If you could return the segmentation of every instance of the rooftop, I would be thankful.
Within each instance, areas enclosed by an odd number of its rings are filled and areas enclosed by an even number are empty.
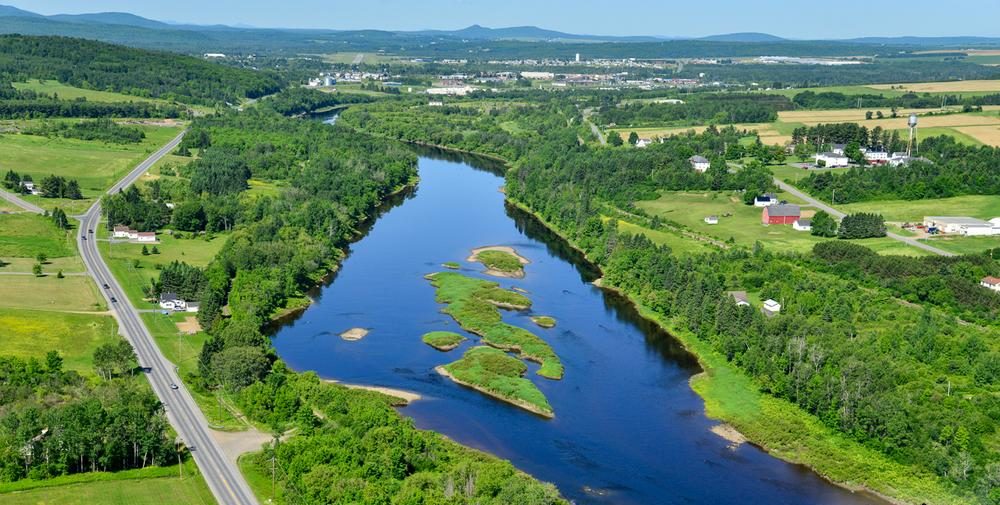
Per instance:
[[[769,216],[798,216],[801,214],[799,205],[787,204],[782,204],[765,208]]]
[[[699,155],[695,155],[688,159],[692,162],[697,163],[708,163],[709,161],[708,159],[704,157]]]
[[[926,216],[924,221],[932,221],[935,223],[946,224],[969,225],[989,225],[990,223],[980,219],[962,216]]]
[[[991,276],[987,276],[982,279],[982,282],[987,284],[994,285],[1000,285],[1000,278],[995,277]]]

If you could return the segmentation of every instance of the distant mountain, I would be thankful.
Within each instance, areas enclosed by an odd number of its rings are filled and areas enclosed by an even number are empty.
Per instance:
[[[455,37],[470,40],[525,40],[548,41],[580,41],[603,42],[647,42],[664,40],[658,37],[642,36],[606,36],[573,34],[545,29],[533,26],[525,26],[501,28],[489,28],[476,24],[460,30],[426,30],[414,32],[402,32],[412,34]]]
[[[116,12],[106,12],[104,13],[78,14],[59,14],[45,17],[52,20],[75,23],[104,24],[133,26],[137,27],[157,29],[170,28],[171,26],[165,23],[148,19],[143,17],[128,13]],[[0,11],[0,17],[4,14]]]
[[[753,32],[742,32],[740,33],[722,34],[709,36],[701,38],[698,40],[724,42],[783,42],[789,40],[780,37],[765,33]]]
[[[11,6],[4,5],[0,5],[0,16],[11,17],[34,17],[39,18],[44,16],[39,14],[27,11]]]

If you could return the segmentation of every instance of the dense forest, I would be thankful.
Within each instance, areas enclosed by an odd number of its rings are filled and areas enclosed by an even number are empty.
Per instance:
[[[682,104],[647,102],[633,102],[615,106],[605,106],[600,109],[597,121],[604,125],[632,126],[655,125],[672,122],[681,122],[685,124],[705,124],[759,123],[776,121],[778,111],[794,109],[793,105],[788,98],[778,95],[750,94],[693,94]]]
[[[974,493],[984,502],[997,503],[1000,480],[1000,459],[994,449],[999,408],[994,399],[1000,387],[1000,349],[994,324],[997,299],[977,285],[983,275],[1000,275],[1000,266],[988,257],[914,259],[886,258],[848,242],[837,241],[804,255],[777,255],[762,248],[736,249],[692,258],[673,255],[670,249],[618,231],[615,221],[601,219],[608,205],[638,214],[632,203],[664,189],[745,189],[751,195],[770,182],[768,170],[758,166],[747,172],[728,173],[724,163],[702,175],[693,172],[686,160],[694,152],[718,161],[738,135],[730,129],[675,137],[643,149],[581,145],[573,106],[554,102],[535,110],[516,109],[516,114],[492,110],[475,118],[428,109],[369,105],[345,115],[345,122],[391,137],[420,141],[422,133],[434,142],[506,157],[513,163],[505,184],[508,197],[527,207],[567,237],[603,269],[605,283],[617,287],[678,329],[707,343],[755,380],[763,391],[792,402],[828,426],[898,461],[931,472],[958,493]],[[770,318],[755,310],[738,307],[726,293],[730,290],[748,290],[783,303],[782,316]],[[948,160],[982,151],[934,140],[922,153]],[[847,232],[865,235],[882,232],[879,216],[859,216]],[[499,124],[519,118],[513,144],[524,143],[531,147],[514,149],[501,145]],[[984,323],[986,327],[957,324],[959,317]],[[856,262],[840,260],[853,254],[865,260]],[[902,304],[896,297],[919,305]]]
[[[98,347],[94,356],[95,372],[101,379],[88,379],[76,372],[64,369],[62,356],[51,350],[43,360],[0,356],[0,482],[10,482],[26,478],[39,479],[80,472],[111,471],[174,463],[180,457],[161,404],[140,376],[132,376],[137,364],[131,345],[123,340]]]
[[[913,162],[901,167],[877,166],[860,169],[855,168],[839,174],[827,172],[812,174],[798,182],[802,188],[818,198],[829,200],[835,190],[838,204],[863,201],[901,199],[911,200],[969,195],[1000,195],[1000,173],[995,169],[1000,163],[1000,148],[985,146],[969,146],[960,144],[949,136],[940,136],[927,139],[920,143],[919,154],[929,162]]]
[[[191,57],[167,53],[134,49],[81,39],[11,35],[0,35],[0,80],[7,82],[19,82],[31,79],[50,79],[81,88],[113,91],[141,97],[158,98],[185,103],[211,105],[223,103],[238,103],[243,99],[256,98],[276,92],[282,87],[282,79],[273,73],[232,68]]]

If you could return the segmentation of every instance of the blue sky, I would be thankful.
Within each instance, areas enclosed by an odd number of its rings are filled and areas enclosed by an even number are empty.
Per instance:
[[[618,35],[696,36],[745,31],[765,32],[793,38],[841,38],[875,35],[885,36],[908,35],[933,36],[960,35],[1000,36],[1000,0],[838,0],[834,2],[781,0],[349,0],[0,0],[5,3],[44,14],[113,11],[130,12],[154,19],[204,24],[250,25],[254,26],[347,29],[369,28],[403,30],[430,29],[454,29],[476,24],[494,27],[528,25],[575,33]]]

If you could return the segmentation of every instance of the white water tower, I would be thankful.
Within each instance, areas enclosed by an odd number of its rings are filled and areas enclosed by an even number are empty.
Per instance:
[[[915,113],[911,113],[908,120],[909,132],[909,140],[907,148],[907,155],[908,157],[916,153],[917,149],[917,134],[918,118]]]

